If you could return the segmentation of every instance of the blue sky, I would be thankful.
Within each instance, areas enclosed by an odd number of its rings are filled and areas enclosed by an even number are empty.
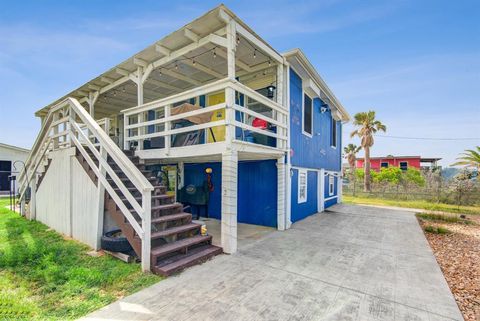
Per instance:
[[[351,114],[372,109],[377,111],[378,118],[388,126],[388,135],[433,138],[480,138],[480,1],[347,1],[327,0],[305,1],[251,1],[225,2],[234,12],[280,52],[296,47],[302,48],[334,92]],[[39,120],[32,115],[35,111],[96,76],[217,5],[214,1],[100,1],[96,0],[60,1],[25,1],[3,1],[0,15],[0,142],[27,147],[31,147],[39,128]],[[465,141],[409,140],[381,137],[377,137],[372,155],[402,154],[443,157],[443,166],[452,163],[457,154],[480,143],[480,139]],[[348,134],[353,128],[347,123],[344,132],[344,143],[351,142]]]

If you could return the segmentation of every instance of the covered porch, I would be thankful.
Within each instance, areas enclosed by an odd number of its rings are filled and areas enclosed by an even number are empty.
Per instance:
[[[234,253],[237,249],[237,206],[238,166],[241,161],[275,160],[277,164],[277,186],[272,186],[277,192],[278,229],[285,229],[286,175],[285,156],[288,149],[287,131],[288,127],[287,88],[288,71],[284,58],[257,35],[228,9],[221,5],[87,83],[37,112],[37,116],[44,118],[49,108],[67,97],[76,98],[118,146],[126,150],[132,150],[147,164],[176,164],[180,167],[187,163],[221,162],[222,175],[221,182],[221,243],[225,253]]]

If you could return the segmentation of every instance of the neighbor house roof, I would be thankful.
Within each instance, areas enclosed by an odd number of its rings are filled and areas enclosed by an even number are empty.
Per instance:
[[[1,143],[0,144],[0,148],[3,148],[15,150],[17,151],[29,153],[30,151],[31,150],[20,147],[7,144]]]

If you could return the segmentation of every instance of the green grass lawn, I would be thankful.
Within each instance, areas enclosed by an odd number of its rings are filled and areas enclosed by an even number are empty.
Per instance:
[[[6,207],[8,200],[0,199],[0,320],[69,320],[77,318],[106,305],[126,295],[130,294],[161,280],[157,275],[143,274],[139,264],[128,264],[108,256],[94,257],[88,255],[89,247],[72,240],[67,240],[41,223],[29,221],[10,211]]]
[[[423,209],[431,211],[438,211],[452,213],[475,214],[480,214],[480,206],[460,206],[448,204],[430,202],[421,200],[414,200],[410,201],[404,200],[397,200],[387,199],[368,197],[356,196],[354,197],[350,195],[343,195],[342,199],[344,203],[351,204],[356,204],[389,206],[393,206],[410,208]]]

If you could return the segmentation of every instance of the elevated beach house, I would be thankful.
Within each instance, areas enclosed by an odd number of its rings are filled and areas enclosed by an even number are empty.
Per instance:
[[[120,228],[141,260],[144,270],[167,275],[219,253],[236,253],[238,222],[275,227],[279,230],[289,229],[291,224],[341,201],[341,144],[342,123],[349,120],[348,114],[299,48],[280,54],[224,5],[220,5],[126,60],[36,112],[43,124],[19,179],[22,208],[26,215],[97,249],[102,235],[113,228]],[[214,246],[210,235],[202,233],[201,225],[192,220],[192,213],[221,221],[221,247]]]

